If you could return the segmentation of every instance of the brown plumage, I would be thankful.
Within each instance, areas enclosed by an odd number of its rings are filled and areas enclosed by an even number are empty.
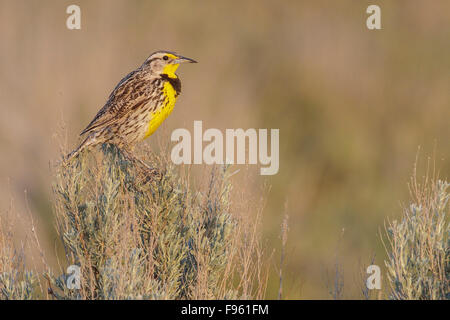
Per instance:
[[[71,159],[87,148],[104,143],[114,144],[118,147],[127,155],[131,156],[131,152],[135,144],[151,135],[171,112],[177,98],[181,91],[181,83],[175,72],[181,62],[197,62],[168,51],[157,51],[149,56],[141,66],[124,77],[113,90],[104,106],[97,114],[88,126],[80,134],[85,137],[80,146],[68,155],[66,159]]]

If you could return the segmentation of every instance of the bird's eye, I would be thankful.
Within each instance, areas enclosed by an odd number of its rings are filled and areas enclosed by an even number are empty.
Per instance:
[[[168,60],[170,58],[166,55],[164,56],[163,57],[164,60]]]

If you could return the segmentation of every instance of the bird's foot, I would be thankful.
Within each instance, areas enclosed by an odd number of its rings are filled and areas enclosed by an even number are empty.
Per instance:
[[[145,164],[141,167],[141,169],[139,173],[140,179],[139,184],[145,184],[151,181],[157,181],[162,179],[163,175],[163,173],[157,169],[151,167]]]

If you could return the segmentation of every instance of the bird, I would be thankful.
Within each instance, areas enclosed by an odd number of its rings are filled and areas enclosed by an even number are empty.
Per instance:
[[[107,101],[88,125],[81,133],[82,141],[78,147],[66,156],[66,162],[74,158],[87,148],[91,148],[97,145],[106,143],[114,145],[133,162],[137,161],[145,167],[150,169],[144,162],[136,158],[132,153],[136,144],[151,136],[172,112],[176,101],[181,92],[181,80],[175,72],[182,63],[197,63],[197,61],[180,55],[171,51],[160,50],[152,53],[143,63],[140,67],[132,71],[118,83],[109,96]]]

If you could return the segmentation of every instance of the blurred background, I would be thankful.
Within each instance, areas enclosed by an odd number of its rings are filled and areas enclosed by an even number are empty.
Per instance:
[[[289,213],[289,230],[283,272],[283,297],[289,299],[330,298],[337,268],[344,287],[342,298],[360,298],[361,272],[373,261],[383,269],[384,249],[379,237],[384,221],[398,217],[409,198],[407,185],[419,153],[419,176],[423,174],[428,155],[433,155],[442,177],[450,177],[450,2],[446,0],[360,1],[349,0],[283,1],[256,0],[252,1],[62,1],[0,0],[0,213],[6,213],[12,202],[17,212],[26,212],[27,202],[38,226],[40,240],[51,258],[57,238],[53,228],[50,162],[59,158],[58,133],[67,132],[67,144],[71,149],[78,141],[78,134],[91,120],[120,79],[143,62],[151,52],[164,48],[198,60],[199,64],[182,66],[178,72],[183,84],[183,92],[172,114],[159,131],[145,143],[154,144],[156,140],[169,141],[172,130],[185,127],[192,132],[193,120],[203,120],[203,128],[280,128],[280,170],[276,176],[259,176],[257,168],[249,168],[252,178],[240,173],[232,178],[258,196],[263,184],[271,185],[262,218],[262,238],[268,251],[273,252],[267,298],[277,298],[281,246],[280,227],[285,212]],[[368,30],[366,9],[371,3],[381,6],[382,30]],[[68,30],[66,9],[71,3],[81,6],[81,30]],[[24,231],[17,228],[18,240]]]

